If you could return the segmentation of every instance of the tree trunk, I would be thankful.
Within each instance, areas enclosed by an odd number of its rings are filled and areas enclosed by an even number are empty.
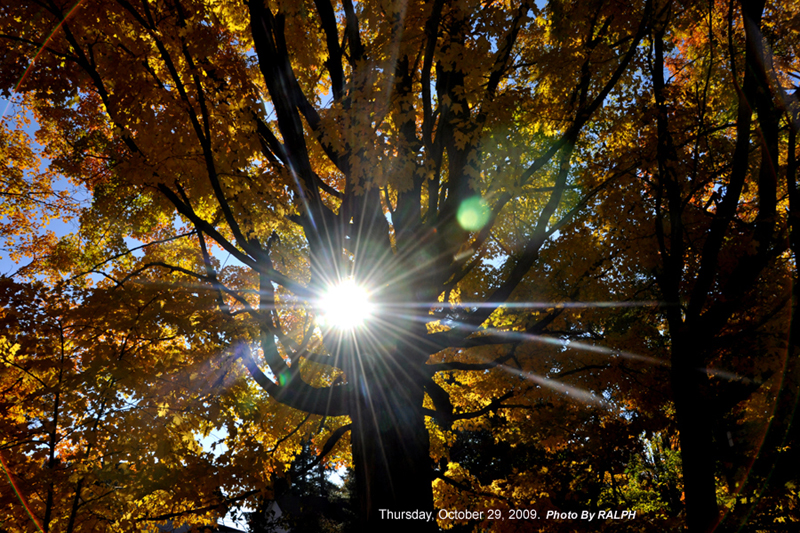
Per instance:
[[[362,354],[362,371],[356,389],[352,412],[352,444],[361,531],[406,532],[412,529],[416,532],[437,530],[433,503],[429,438],[422,409],[424,394],[422,380],[408,371],[411,366],[394,352],[377,356]]]
[[[715,457],[713,451],[712,417],[708,409],[708,395],[703,393],[708,389],[708,377],[702,363],[704,359],[698,348],[700,338],[693,338],[689,330],[685,328],[671,328],[673,332],[672,337],[672,355],[671,384],[679,432],[687,523],[689,533],[708,533],[714,530],[719,521],[719,510],[716,499]]]

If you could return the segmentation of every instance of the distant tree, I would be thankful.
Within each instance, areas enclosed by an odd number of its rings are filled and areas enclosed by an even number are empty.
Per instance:
[[[273,497],[262,501],[258,509],[249,515],[248,523],[251,531],[255,533],[266,533],[283,529],[290,531],[321,531],[340,532],[353,531],[355,515],[353,509],[352,495],[346,487],[337,485],[330,478],[338,472],[335,467],[323,463],[309,442],[306,442],[294,460],[288,472],[273,483]],[[352,477],[348,471],[343,481],[352,485]]]

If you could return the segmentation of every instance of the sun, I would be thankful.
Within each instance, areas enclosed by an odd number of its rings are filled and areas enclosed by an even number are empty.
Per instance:
[[[366,288],[356,283],[352,278],[348,278],[329,288],[320,298],[318,306],[322,314],[322,324],[340,329],[353,329],[362,325],[371,317],[374,307],[370,300],[370,293]]]

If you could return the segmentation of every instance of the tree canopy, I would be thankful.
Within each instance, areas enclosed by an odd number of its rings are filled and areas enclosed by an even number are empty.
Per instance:
[[[262,508],[319,466],[352,468],[352,499],[346,512],[318,517],[333,530],[647,531],[685,528],[692,533],[798,527],[797,425],[792,425],[800,382],[797,345],[797,152],[800,8],[797,2],[646,0],[642,1],[342,0],[13,0],[0,6],[0,89],[15,111],[0,123],[2,234],[7,257],[27,264],[12,277],[1,278],[0,457],[9,489],[0,494],[0,529],[8,531],[142,531],[165,523],[210,524],[231,511]],[[60,237],[47,229],[48,220],[75,217],[80,230]],[[396,513],[429,513],[431,520],[388,519]]]

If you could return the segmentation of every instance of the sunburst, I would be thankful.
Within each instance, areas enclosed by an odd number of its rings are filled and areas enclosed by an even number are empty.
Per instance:
[[[319,300],[318,308],[321,312],[321,321],[324,325],[342,330],[352,330],[363,325],[373,316],[374,306],[370,299],[370,292],[364,287],[351,278],[347,278],[329,287]]]

